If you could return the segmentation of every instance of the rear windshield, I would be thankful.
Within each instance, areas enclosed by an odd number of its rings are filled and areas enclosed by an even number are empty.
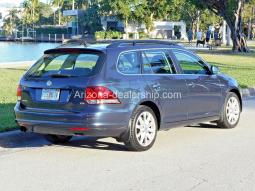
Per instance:
[[[83,54],[77,53],[63,53],[61,54],[47,54],[42,57],[28,72],[26,76],[30,77],[43,78],[63,76],[76,77],[90,77],[95,75],[99,72],[104,61],[105,55],[106,54],[100,53],[81,53]]]

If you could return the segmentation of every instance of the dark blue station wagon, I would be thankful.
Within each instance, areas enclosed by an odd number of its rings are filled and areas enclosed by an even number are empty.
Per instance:
[[[22,131],[29,131],[44,134],[45,139],[52,143],[63,143],[69,141],[74,136],[88,136],[115,137],[117,141],[124,142],[128,149],[136,151],[148,150],[154,144],[158,130],[164,130],[179,126],[189,125],[209,121],[223,128],[233,128],[238,124],[242,107],[242,99],[237,81],[227,75],[221,74],[218,67],[210,65],[195,54],[174,43],[163,41],[144,41],[121,41],[105,44],[67,44],[45,51],[45,55],[34,64],[24,75],[21,79],[17,91],[18,101],[15,107],[16,121]]]

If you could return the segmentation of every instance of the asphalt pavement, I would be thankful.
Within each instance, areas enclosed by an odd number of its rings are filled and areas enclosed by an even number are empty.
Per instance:
[[[40,136],[35,140],[30,140],[16,145],[4,147],[0,147],[0,191],[25,190],[118,190],[204,190],[255,190],[255,129],[254,125],[255,119],[255,98],[251,97],[244,100],[244,107],[239,125],[233,129],[222,129],[212,124],[192,125],[194,126],[176,128],[168,131],[160,131],[154,146],[149,151],[143,152],[129,152],[122,143],[118,143],[112,138],[77,137],[73,139],[68,143],[61,145],[54,145],[47,142]]]

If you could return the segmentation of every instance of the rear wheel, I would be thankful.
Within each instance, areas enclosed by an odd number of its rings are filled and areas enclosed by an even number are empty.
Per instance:
[[[155,115],[152,109],[146,106],[140,106],[133,115],[131,119],[129,124],[130,126],[130,137],[128,141],[124,143],[128,149],[134,151],[144,151],[150,149],[153,145],[155,141],[157,133],[158,127],[157,120]]]
[[[65,143],[69,141],[72,137],[72,136],[55,135],[50,134],[46,134],[45,136],[44,134],[44,138],[49,142],[54,144],[61,143]]]
[[[239,121],[240,117],[241,108],[240,105],[240,101],[238,97],[235,93],[231,92],[230,91],[227,95],[222,111],[221,118],[217,123],[218,126],[224,128],[232,128],[236,127]]]

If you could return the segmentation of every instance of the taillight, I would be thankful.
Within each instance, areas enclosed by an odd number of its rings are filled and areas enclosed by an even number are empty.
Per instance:
[[[87,87],[85,96],[85,100],[87,104],[121,104],[121,103],[117,97],[112,91],[105,87],[101,86],[93,86],[91,87]]]
[[[18,85],[17,92],[17,100],[20,101],[21,101],[22,93],[21,87],[22,86]]]

